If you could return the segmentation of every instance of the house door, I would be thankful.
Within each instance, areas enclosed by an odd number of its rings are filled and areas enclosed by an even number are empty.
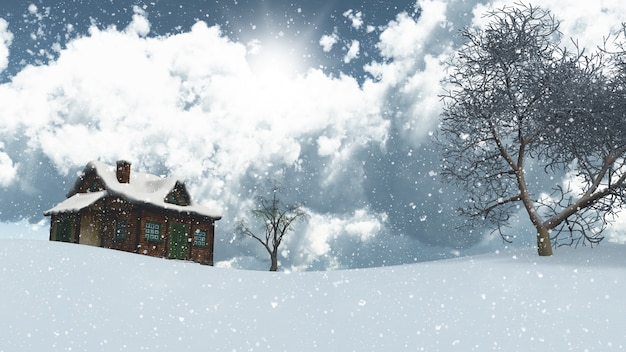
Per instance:
[[[187,235],[188,231],[188,225],[179,223],[172,222],[170,226],[169,254],[169,259],[179,259],[183,260],[187,259],[188,239]]]
[[[79,238],[79,243],[88,245],[97,246],[101,246],[101,227],[99,217],[95,214],[88,213],[84,213],[81,217],[80,229]]]

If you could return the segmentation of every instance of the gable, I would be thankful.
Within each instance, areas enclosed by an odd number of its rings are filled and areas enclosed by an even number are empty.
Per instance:
[[[81,174],[77,180],[77,184],[75,187],[75,193],[88,193],[97,192],[105,190],[105,185],[103,181],[96,173],[92,171],[85,174]]]
[[[164,200],[166,203],[178,205],[183,206],[187,206],[191,204],[190,197],[188,193],[184,184],[177,182],[173,189],[168,193]]]

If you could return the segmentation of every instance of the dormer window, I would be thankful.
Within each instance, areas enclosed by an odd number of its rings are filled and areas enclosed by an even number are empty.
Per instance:
[[[92,181],[88,188],[88,192],[97,192],[101,190],[101,188],[99,184],[95,179],[94,181]]]
[[[165,200],[165,202],[172,204],[174,204],[178,205],[178,201],[176,196],[174,192],[172,192],[168,194]]]

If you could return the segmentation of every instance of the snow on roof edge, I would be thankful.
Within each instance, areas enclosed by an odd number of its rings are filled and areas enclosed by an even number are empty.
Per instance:
[[[88,193],[77,193],[71,197],[58,204],[52,208],[44,212],[44,216],[48,216],[54,214],[69,212],[74,212],[79,211],[91,205],[100,199],[104,198],[108,193],[105,189],[105,191],[94,192]]]

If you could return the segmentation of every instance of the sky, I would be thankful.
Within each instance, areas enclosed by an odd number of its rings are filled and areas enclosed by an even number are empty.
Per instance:
[[[453,212],[463,193],[439,181],[440,156],[432,143],[441,109],[439,97],[447,60],[459,45],[458,30],[483,23],[485,11],[512,1],[280,1],[13,1],[0,7],[0,197],[0,220],[7,235],[47,239],[48,223],[41,213],[62,200],[80,171],[92,159],[114,164],[119,159],[131,161],[133,170],[183,178],[195,202],[220,210],[224,218],[217,222],[215,257],[218,266],[262,270],[270,265],[266,252],[257,242],[234,235],[235,223],[249,216],[256,195],[266,194],[275,179],[283,185],[283,201],[302,204],[310,215],[283,243],[280,261],[283,270],[321,270],[401,264],[503,248],[501,240],[481,230],[457,231],[462,222]],[[610,31],[620,28],[626,4],[616,0],[589,2],[545,0],[541,5],[552,10],[562,23],[563,36],[577,38],[581,46],[595,48]],[[522,219],[512,227],[518,245],[531,245],[535,234]],[[622,242],[626,236],[619,229],[626,219],[609,229],[611,239]]]

